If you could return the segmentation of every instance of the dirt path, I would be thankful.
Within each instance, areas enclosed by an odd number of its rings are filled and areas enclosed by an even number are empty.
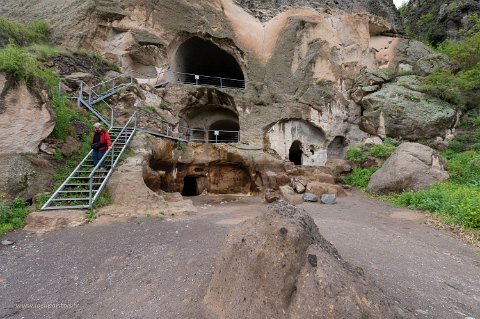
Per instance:
[[[212,273],[215,256],[229,230],[237,224],[260,213],[267,208],[258,198],[212,198],[201,197],[193,199],[200,211],[199,215],[163,221],[157,216],[142,219],[91,225],[49,233],[39,237],[20,231],[7,235],[16,241],[15,246],[0,246],[0,318],[204,318],[202,300]],[[480,252],[454,238],[447,232],[436,230],[422,224],[422,215],[411,211],[395,209],[354,192],[335,206],[308,204],[302,205],[314,218],[324,236],[335,244],[345,259],[364,270],[367,277],[374,281],[393,299],[398,301],[401,307],[412,309],[418,318],[453,319],[480,318]],[[37,304],[44,309],[25,308]]]

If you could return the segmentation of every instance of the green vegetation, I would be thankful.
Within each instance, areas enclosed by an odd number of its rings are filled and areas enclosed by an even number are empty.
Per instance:
[[[346,159],[354,163],[355,164],[360,165],[368,161],[370,157],[378,158],[384,160],[391,156],[396,149],[395,140],[390,138],[386,138],[382,144],[376,145],[363,145],[360,147],[353,147],[349,148],[346,155]]]
[[[459,128],[466,129],[465,133],[458,135],[454,140],[449,143],[449,148],[446,152],[442,153],[443,157],[448,161],[448,169],[450,177],[447,182],[437,184],[426,190],[415,192],[406,192],[401,194],[391,195],[387,198],[397,205],[410,208],[423,210],[431,213],[439,218],[445,223],[457,225],[468,228],[480,228],[480,152],[475,149],[475,145],[480,141],[480,118],[470,119],[461,124]]]
[[[14,229],[23,227],[25,224],[25,219],[28,215],[27,203],[21,199],[17,198],[11,203],[7,203],[3,201],[0,201],[0,236],[7,232],[14,230]]]
[[[368,183],[371,177],[375,172],[379,168],[377,167],[373,167],[371,168],[354,168],[350,175],[346,176],[345,182],[349,185],[357,187],[360,189],[364,190],[368,185]]]
[[[10,20],[0,16],[0,37],[8,39],[19,45],[29,45],[27,44],[46,42],[49,34],[49,28],[47,23],[43,20],[30,22],[26,26],[16,21]]]
[[[7,46],[0,50],[0,71],[3,71],[9,74],[15,78],[20,80],[27,81],[42,72],[40,65],[36,59],[25,49],[18,46],[13,43],[9,43]]]
[[[371,177],[381,166],[381,164],[370,167],[361,167],[371,159],[373,159],[373,163],[379,162],[381,163],[393,154],[396,148],[395,140],[387,137],[382,144],[376,145],[363,145],[360,147],[351,147],[347,152],[346,159],[352,162],[356,166],[346,178],[345,181],[349,185],[357,187],[363,190],[366,188]]]
[[[186,142],[181,141],[177,141],[176,144],[176,150],[181,151],[184,149],[185,149],[186,145]]]
[[[166,110],[170,110],[169,106],[166,101],[162,100],[162,101],[159,106],[161,108],[159,109]]]
[[[480,102],[480,19],[477,15],[471,18],[474,25],[470,30],[462,30],[463,40],[457,41],[449,40],[443,41],[436,50],[448,56],[459,69],[455,71],[445,70],[440,70],[433,73],[428,76],[422,89],[431,94],[447,101],[460,107],[469,109],[477,106]]]

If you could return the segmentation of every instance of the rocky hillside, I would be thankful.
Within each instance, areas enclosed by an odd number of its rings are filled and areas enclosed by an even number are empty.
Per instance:
[[[458,39],[462,37],[461,32],[462,29],[469,29],[473,24],[472,17],[480,13],[480,2],[475,0],[410,0],[408,4],[401,9],[402,18],[405,29],[408,35],[436,45],[448,39]]]

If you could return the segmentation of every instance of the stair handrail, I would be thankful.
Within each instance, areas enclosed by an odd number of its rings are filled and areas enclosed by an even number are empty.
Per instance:
[[[87,85],[84,81],[80,81],[80,86],[78,100],[77,106],[79,106],[82,101],[86,103],[89,107],[93,109],[93,107],[91,104],[91,93],[89,93],[89,97],[88,102],[83,98],[83,87]],[[106,102],[107,101],[101,101],[103,102],[107,105],[110,110],[110,114],[111,114],[110,118],[111,122],[109,123],[105,120],[101,120],[107,124],[110,128],[114,126],[114,110],[111,105]],[[95,110],[97,113],[101,115],[98,111]]]
[[[126,131],[129,125],[133,122],[133,129],[132,136],[136,128],[137,112],[134,112],[133,114],[118,134],[117,138],[112,142],[112,148],[108,149],[106,153],[102,157],[97,164],[92,170],[89,176],[89,208],[91,209],[93,205],[94,198],[93,193],[93,177],[98,170],[102,164],[107,158],[110,153],[111,166],[109,171],[104,180],[108,180],[113,171],[113,170],[119,159],[119,158],[115,159],[115,147],[118,141],[122,138],[122,134]],[[102,190],[100,187],[95,195],[98,196]],[[128,139],[126,134],[124,137],[125,145]]]
[[[104,81],[101,82],[89,88],[89,104],[91,104],[92,94],[93,94],[97,97],[101,97],[102,95],[103,94],[98,94],[95,90],[96,88],[101,87],[110,83],[111,83],[111,87],[107,92],[112,89],[116,88],[116,82],[119,78],[123,78],[126,76],[123,74],[114,78]],[[130,74],[130,81],[126,83],[121,83],[121,85],[125,84],[128,86],[133,84],[133,78]]]

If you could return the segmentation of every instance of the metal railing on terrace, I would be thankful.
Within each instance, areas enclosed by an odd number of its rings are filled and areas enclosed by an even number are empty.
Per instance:
[[[211,76],[202,75],[172,71],[169,71],[169,78],[170,82],[175,83],[189,84],[194,85],[209,86],[221,88],[246,89],[246,81],[237,79],[226,78]]]
[[[134,71],[130,71],[130,76],[138,77],[143,76],[150,79],[155,79],[154,87],[161,87],[166,85],[169,83],[178,83],[191,85],[206,86],[222,88],[228,88],[245,90],[247,82],[244,80],[211,76],[190,73],[186,73],[169,70],[165,70],[157,74],[145,74],[140,72]]]

